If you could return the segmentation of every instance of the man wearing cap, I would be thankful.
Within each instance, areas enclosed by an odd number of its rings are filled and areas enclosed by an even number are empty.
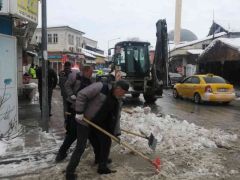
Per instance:
[[[108,168],[107,164],[109,161],[108,157],[110,152],[111,142],[111,138],[99,131],[88,126],[89,125],[82,120],[84,117],[90,120],[104,129],[110,133],[116,136],[120,135],[120,119],[121,99],[125,94],[128,91],[129,85],[126,81],[122,80],[118,80],[115,84],[105,84],[101,82],[94,83],[78,92],[76,100],[76,104],[75,108],[76,112],[77,130],[77,144],[66,170],[66,179],[76,179],[75,170],[85,149],[88,138],[97,141],[94,143],[99,145],[94,149],[95,157],[95,161],[98,166],[98,174],[106,174],[114,172]]]

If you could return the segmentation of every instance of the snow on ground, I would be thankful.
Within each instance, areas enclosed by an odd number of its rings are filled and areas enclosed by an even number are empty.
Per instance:
[[[0,158],[2,154],[5,154],[7,147],[7,143],[6,143],[2,141],[0,141]]]
[[[127,113],[123,111],[122,115],[121,124],[122,128],[130,130],[134,132],[143,132],[149,136],[151,132],[157,138],[159,142],[156,151],[161,150],[167,150],[170,155],[177,153],[180,151],[185,152],[193,152],[197,150],[201,150],[207,148],[215,148],[218,146],[229,146],[228,142],[236,141],[238,135],[233,135],[229,134],[217,129],[208,130],[202,127],[196,125],[192,123],[188,123],[187,121],[180,121],[168,115],[165,117],[157,117],[157,114],[150,113],[150,107],[142,108],[138,107]],[[134,138],[128,135],[125,135],[121,138],[129,142],[141,150],[146,152],[150,150],[147,145],[146,140],[139,138]]]
[[[143,152],[152,159],[160,156],[161,162],[160,174],[155,174],[154,169],[149,162],[145,161],[140,158],[135,156],[126,148],[122,148],[118,145],[113,146],[111,154],[114,161],[112,165],[117,171],[117,173],[99,177],[96,171],[96,167],[90,167],[93,160],[92,150],[88,148],[87,153],[83,158],[77,169],[77,174],[84,179],[147,179],[192,179],[209,178],[218,179],[218,177],[230,177],[231,174],[237,174],[238,172],[235,168],[227,172],[222,162],[224,158],[215,152],[218,147],[228,148],[238,139],[237,135],[227,133],[217,129],[207,129],[185,121],[180,121],[168,115],[164,117],[160,115],[152,114],[149,107],[139,107],[131,109],[123,109],[121,119],[121,127],[126,130],[130,130],[137,133],[143,132],[149,136],[151,132],[158,139],[158,143],[155,152],[151,150],[148,146],[147,140],[142,138],[126,134],[122,131],[121,141],[126,142],[139,151]],[[27,161],[0,165],[0,171],[1,177],[12,175],[20,174],[25,172],[28,173],[34,172],[36,175],[24,176],[24,179],[46,179],[54,177],[56,179],[63,178],[66,165],[69,160],[69,156],[64,163],[55,165],[53,162],[55,157],[53,151],[59,148],[59,142],[53,144],[46,143],[45,149],[28,149],[23,152],[29,155]],[[51,141],[55,136],[50,133],[40,133],[41,138]],[[6,144],[0,142],[0,155],[6,154]],[[20,138],[16,142],[21,143]],[[40,153],[34,154],[32,151]],[[48,147],[49,152],[46,151]]]
[[[47,168],[53,165],[56,151],[57,152],[59,145],[56,144],[55,137],[50,133],[43,132],[40,128],[37,128],[25,133],[32,135],[38,135],[33,139],[30,140],[40,142],[39,146],[31,146],[31,143],[28,139],[26,142],[26,136],[20,136],[16,138],[8,140],[9,141],[3,140],[0,141],[0,178],[3,177],[21,175],[33,172],[36,173],[42,169]],[[26,148],[26,143],[30,143],[30,144]]]
[[[142,108],[138,107],[134,109],[123,111],[122,116],[122,129],[128,129],[134,132],[144,132],[149,136],[151,132],[159,142],[156,148],[156,153],[162,161],[161,172],[158,176],[148,177],[146,179],[157,179],[162,176],[172,179],[180,178],[185,179],[192,179],[207,176],[217,176],[223,173],[225,174],[229,172],[224,172],[224,167],[221,162],[222,158],[217,156],[213,151],[218,147],[230,148],[232,142],[237,141],[237,135],[226,133],[218,129],[211,129],[209,130],[186,121],[180,121],[168,115],[164,117],[158,117],[156,114],[150,113],[150,107]],[[135,137],[134,139],[131,135],[124,134],[121,139],[127,142],[142,152],[150,154],[152,150],[148,146],[147,141],[142,138]],[[130,152],[125,149],[122,153]]]

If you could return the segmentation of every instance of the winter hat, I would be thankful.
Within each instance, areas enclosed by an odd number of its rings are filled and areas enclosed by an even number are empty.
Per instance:
[[[67,61],[64,63],[64,67],[71,67],[71,62]]]
[[[118,80],[115,85],[115,87],[119,87],[126,91],[128,91],[129,87],[129,83],[127,81],[123,80]]]

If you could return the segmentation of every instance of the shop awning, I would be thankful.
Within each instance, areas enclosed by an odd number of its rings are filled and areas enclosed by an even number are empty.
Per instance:
[[[79,54],[76,56],[80,59],[85,59],[85,56],[83,54]]]
[[[89,64],[96,64],[96,61],[94,60],[86,60],[86,63]]]
[[[26,51],[26,53],[30,54],[32,56],[37,56],[39,55],[35,52],[31,51]]]
[[[191,49],[187,50],[188,53],[194,55],[199,55],[200,54],[205,50],[201,49]]]
[[[106,58],[104,57],[107,57],[102,54],[89,50],[85,49],[86,48],[81,48],[81,51],[83,54],[86,53],[90,54],[96,57],[96,56]]]
[[[92,58],[96,59],[95,58],[97,57],[93,55],[88,52],[84,51],[81,52],[85,55],[83,56],[86,56]]]

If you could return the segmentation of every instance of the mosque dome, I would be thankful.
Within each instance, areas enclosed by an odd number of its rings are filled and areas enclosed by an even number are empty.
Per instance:
[[[186,41],[190,41],[197,40],[198,39],[196,35],[191,31],[187,29],[181,29],[181,36],[180,41],[182,42]],[[174,30],[171,30],[168,34],[169,41],[174,41]]]

